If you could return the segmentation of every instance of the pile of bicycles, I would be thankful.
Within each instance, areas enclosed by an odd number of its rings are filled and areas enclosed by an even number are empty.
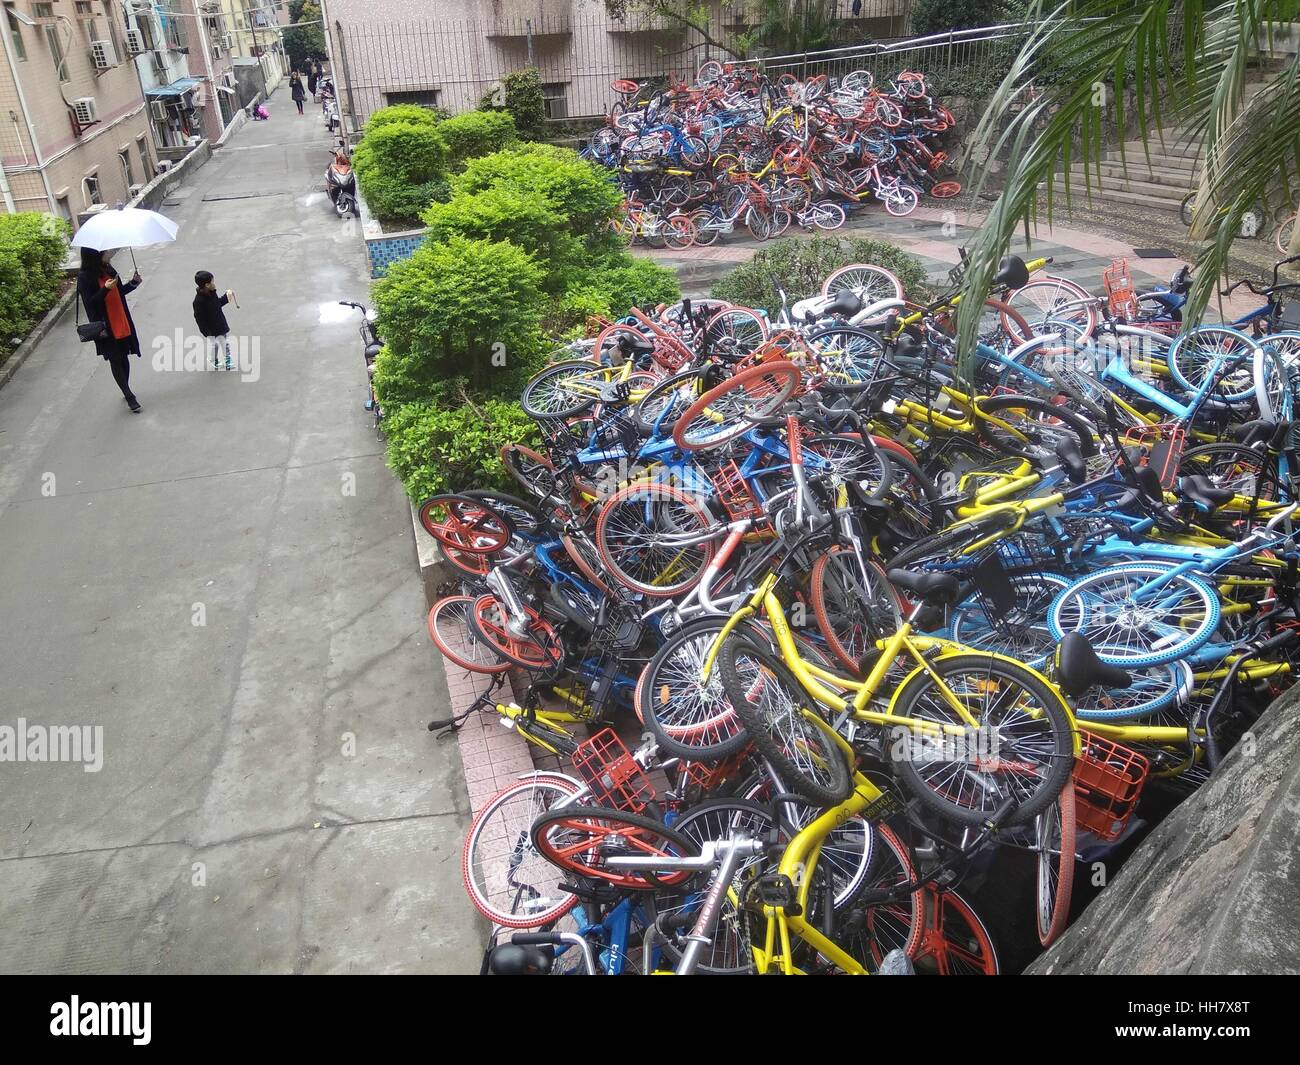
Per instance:
[[[464,880],[472,901],[497,926],[485,973],[998,973],[998,946],[971,899],[1030,900],[1039,941],[1049,945],[1070,922],[1076,861],[1100,861],[1199,786],[1290,681],[1297,643],[1296,440],[1292,422],[1299,334],[1288,327],[1289,283],[1256,288],[1266,303],[1237,325],[1180,326],[1180,276],[1166,289],[1131,294],[1132,320],[1036,261],[1006,258],[972,353],[959,351],[953,328],[963,271],[941,297],[918,305],[887,270],[859,263],[833,273],[818,293],[792,303],[776,289],[771,311],[700,300],[641,310],[594,330],[531,380],[520,397],[542,443],[502,449],[516,487],[433,496],[419,512],[458,579],[429,612],[430,635],[449,661],[500,681],[442,730],[477,712],[493,714],[562,766],[526,775],[479,810],[464,845]],[[511,671],[522,671],[519,701],[496,694]]]
[[[952,114],[930,96],[922,73],[903,71],[883,90],[864,69],[833,80],[822,74],[802,81],[787,73],[774,80],[752,67],[711,62],[701,67],[695,85],[673,82],[655,92],[634,81],[614,81],[617,96],[606,125],[592,134],[583,154],[615,171],[627,198],[614,228],[634,242],[677,249],[710,245],[741,226],[760,241],[782,234],[792,225],[830,230],[845,224],[846,213],[875,200],[893,215],[909,215],[925,195],[942,198],[958,195],[962,186],[949,176],[953,168],[939,143],[955,124]]]

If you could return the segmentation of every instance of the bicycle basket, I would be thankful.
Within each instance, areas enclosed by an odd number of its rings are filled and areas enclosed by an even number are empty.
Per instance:
[[[1111,266],[1103,271],[1102,278],[1107,295],[1110,312],[1115,316],[1130,321],[1138,316],[1138,304],[1127,260],[1123,258],[1112,259]]]
[[[1174,424],[1162,424],[1134,428],[1127,431],[1123,439],[1124,445],[1137,450],[1129,454],[1135,466],[1145,466],[1153,468],[1159,476],[1161,485],[1165,490],[1171,490],[1175,482],[1186,442],[1186,435],[1181,426]]]
[[[624,743],[612,729],[607,728],[598,732],[579,746],[573,757],[573,764],[578,773],[591,790],[590,798],[583,801],[586,805],[607,806],[634,813],[643,811],[656,797],[656,792],[648,776],[632,757]]]
[[[748,518],[758,519],[763,517],[763,510],[746,483],[736,462],[728,459],[710,477],[718,499],[732,522]]]
[[[1149,770],[1148,760],[1132,749],[1081,730],[1082,754],[1074,769],[1073,780],[1076,796],[1076,818],[1078,827],[1108,841],[1117,839],[1124,831],[1135,810]]]

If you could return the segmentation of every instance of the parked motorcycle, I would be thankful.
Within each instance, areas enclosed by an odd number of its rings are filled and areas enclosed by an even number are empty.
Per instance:
[[[361,311],[363,316],[360,334],[363,345],[363,354],[367,373],[368,397],[364,405],[366,410],[372,413],[377,429],[382,419],[383,413],[374,391],[373,380],[375,370],[374,362],[383,345],[374,323],[376,313],[362,304],[346,301],[340,301],[340,305]]]
[[[340,148],[331,154],[331,162],[325,173],[326,190],[338,216],[342,219],[350,213],[355,216],[358,214],[356,199],[356,178],[349,158],[344,150]]]

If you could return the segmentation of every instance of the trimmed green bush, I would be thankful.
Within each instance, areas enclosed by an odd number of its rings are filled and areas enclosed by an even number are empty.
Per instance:
[[[919,259],[888,242],[868,238],[846,237],[813,237],[808,239],[786,238],[765,244],[750,261],[739,266],[713,286],[712,296],[749,307],[773,309],[778,305],[772,278],[778,278],[791,302],[818,292],[825,277],[835,269],[855,262],[882,266],[898,277],[908,298],[925,299],[932,295],[926,272]]]
[[[506,148],[516,140],[516,131],[513,117],[508,112],[484,111],[471,111],[447,119],[439,125],[439,131],[447,144],[452,162],[456,164]]]
[[[417,503],[435,493],[473,488],[512,489],[513,482],[500,460],[499,449],[506,443],[537,444],[536,428],[514,399],[477,399],[464,392],[454,406],[415,402],[386,410],[384,422],[388,463],[402,481],[410,499]]]
[[[372,212],[386,224],[413,227],[417,226],[420,212],[441,195],[446,196],[445,172],[448,160],[447,146],[434,123],[393,121],[368,129],[352,155],[361,193]]]
[[[603,169],[582,159],[573,150],[545,144],[526,144],[469,161],[464,171],[452,179],[453,191],[459,193],[476,193],[492,187],[506,186],[541,195],[553,209],[564,218],[576,236],[589,238],[602,237],[607,233],[607,224],[622,201],[622,196]]]
[[[371,114],[365,125],[365,133],[368,134],[387,125],[398,123],[435,126],[439,124],[439,115],[434,110],[415,104],[394,104],[377,110]]]
[[[30,329],[56,303],[64,276],[62,268],[66,256],[69,227],[66,221],[44,213],[23,212],[10,215],[0,215],[0,291],[4,294],[0,302],[0,362],[4,361]]]
[[[533,67],[507,75],[499,87],[490,88],[479,103],[482,111],[505,111],[512,116],[519,137],[528,140],[539,140],[547,134],[544,97],[540,72]]]
[[[546,272],[544,287],[552,291],[561,283],[560,271],[564,263],[577,261],[581,254],[582,244],[566,230],[565,220],[540,194],[503,184],[473,194],[457,192],[449,201],[432,205],[421,215],[432,242],[444,242],[453,236],[498,242],[507,240],[533,256]]]
[[[373,298],[379,312],[378,325],[387,347],[385,369],[397,371],[404,382],[422,382],[431,388],[449,378],[463,375],[476,393],[500,392],[504,379],[515,380],[514,367],[531,362],[542,346],[539,325],[546,298],[541,289],[545,271],[528,253],[513,244],[451,236],[444,242],[426,241],[410,258],[393,264],[385,277],[374,283]],[[384,374],[376,370],[376,387],[384,397]]]
[[[568,272],[564,291],[547,317],[545,325],[553,333],[565,333],[582,324],[589,314],[612,319],[624,316],[632,306],[653,306],[663,303],[672,303],[680,299],[680,289],[674,272],[647,259],[637,258],[621,250],[606,260]]]

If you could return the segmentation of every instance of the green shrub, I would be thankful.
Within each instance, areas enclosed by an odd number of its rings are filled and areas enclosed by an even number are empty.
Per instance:
[[[503,149],[515,141],[516,131],[513,117],[507,112],[483,111],[473,111],[461,114],[448,119],[440,124],[439,131],[447,144],[452,161],[456,164]]]
[[[916,0],[912,9],[912,32],[917,35],[933,34],[953,29],[961,29],[1000,24],[1003,20],[1014,16],[1016,5],[1005,0]]]
[[[386,276],[375,283],[372,296],[379,312],[378,325],[386,344],[385,373],[391,370],[406,383],[424,383],[432,396],[437,382],[463,375],[475,393],[499,393],[516,380],[519,367],[531,365],[542,345],[539,325],[546,298],[542,291],[543,269],[529,254],[513,244],[451,236],[444,242],[426,241],[410,258],[393,264]],[[384,394],[383,374],[376,369],[377,388]]]
[[[536,428],[514,399],[477,399],[463,392],[454,406],[415,402],[386,410],[384,422],[389,466],[401,480],[410,499],[416,503],[439,492],[478,488],[517,489],[500,460],[499,449],[506,443],[537,444]]]
[[[0,302],[0,362],[4,361],[16,346],[12,341],[23,339],[32,327],[56,302],[65,275],[62,268],[67,252],[68,224],[63,220],[44,213],[25,212],[11,215],[0,215],[0,291],[4,294]]]
[[[546,272],[544,287],[553,292],[561,282],[560,271],[564,263],[578,260],[581,253],[581,243],[568,233],[564,220],[540,194],[503,184],[475,193],[458,192],[447,202],[434,204],[423,213],[422,218],[429,231],[429,241],[443,242],[453,236],[497,242],[508,241],[533,256]]]
[[[398,123],[435,126],[439,124],[439,116],[434,110],[415,104],[394,104],[377,110],[371,114],[365,125],[365,133],[368,134],[387,125]]]
[[[508,74],[499,87],[495,86],[484,95],[480,103],[480,109],[486,111],[505,111],[512,116],[519,137],[528,140],[538,140],[547,134],[544,97],[540,72],[532,68]]]
[[[584,238],[601,238],[608,232],[607,224],[622,201],[622,195],[610,181],[604,170],[582,159],[572,150],[544,144],[526,144],[469,161],[464,171],[451,180],[454,192],[475,193],[492,187],[507,186],[541,195],[566,222],[575,235]]]
[[[928,298],[932,293],[925,270],[919,259],[888,242],[858,237],[814,237],[809,239],[786,238],[767,244],[749,262],[739,266],[712,287],[713,297],[747,306],[772,309],[778,304],[772,278],[778,279],[791,301],[818,293],[825,277],[834,270],[851,263],[862,263],[882,266],[898,277],[908,298]]]
[[[632,306],[653,306],[663,303],[672,303],[680,299],[680,289],[674,272],[648,259],[635,257],[621,250],[615,255],[593,265],[570,271],[566,276],[564,291],[547,317],[545,324],[552,333],[565,333],[584,322],[587,316],[594,315],[612,319],[624,316]]]
[[[448,154],[446,143],[434,124],[394,120],[368,129],[352,155],[361,193],[372,212],[386,224],[413,227],[418,224],[419,213],[439,196],[446,194],[445,176]]]

